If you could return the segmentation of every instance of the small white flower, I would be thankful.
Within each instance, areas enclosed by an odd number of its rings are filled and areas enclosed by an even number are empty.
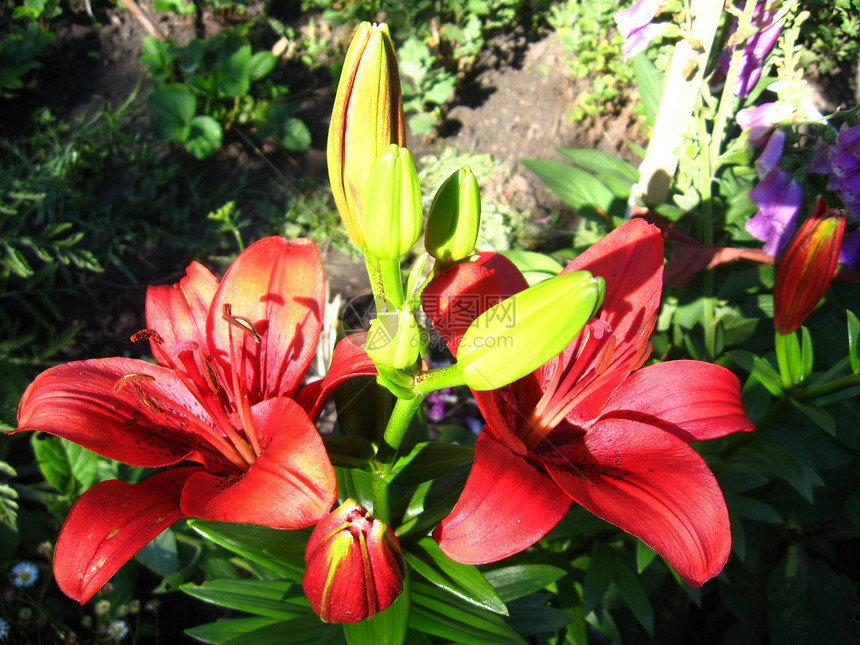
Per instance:
[[[16,587],[22,588],[34,586],[39,577],[39,572],[35,564],[26,561],[22,561],[14,566],[11,571],[12,584]]]
[[[124,638],[128,633],[129,629],[127,623],[121,620],[115,620],[107,627],[107,633],[108,637],[118,642]]]
[[[0,619],[0,641],[5,640],[9,633],[9,626],[8,622],[1,618]]]

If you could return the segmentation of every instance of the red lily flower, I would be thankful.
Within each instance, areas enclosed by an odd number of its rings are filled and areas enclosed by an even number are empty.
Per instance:
[[[656,319],[662,285],[663,251],[659,229],[637,219],[618,228],[569,264],[563,272],[586,270],[606,280],[606,295],[599,317],[591,322],[561,355],[526,377],[494,392],[473,392],[487,423],[476,443],[475,460],[463,492],[451,513],[437,527],[433,536],[452,560],[474,564],[493,562],[523,550],[544,536],[561,519],[573,502],[639,538],[657,552],[691,585],[698,586],[722,570],[731,548],[727,508],[715,478],[703,460],[687,443],[754,428],[741,407],[739,382],[731,372],[719,366],[699,361],[672,361],[641,367],[650,353],[649,337]],[[462,294],[486,310],[499,296],[526,288],[525,279],[500,256],[484,256],[474,263],[461,264],[441,274],[423,293],[435,326],[448,340],[453,353],[468,322],[454,316]]]
[[[111,480],[95,485],[78,500],[67,518],[55,547],[54,573],[61,590],[84,604],[141,547],[182,517],[257,524],[284,529],[304,528],[326,516],[336,498],[336,480],[327,453],[312,421],[323,402],[340,381],[354,374],[375,374],[371,363],[352,337],[340,342],[327,378],[302,391],[301,405],[293,399],[318,345],[325,299],[322,265],[312,242],[271,237],[253,244],[234,261],[221,282],[203,266],[193,262],[177,285],[149,287],[146,300],[147,328],[132,339],[148,339],[158,365],[137,359],[113,358],[80,361],[54,367],[39,375],[26,391],[19,406],[17,431],[42,431],[64,438],[102,455],[137,467],[162,467],[190,461],[198,465],[165,470],[136,485]]]

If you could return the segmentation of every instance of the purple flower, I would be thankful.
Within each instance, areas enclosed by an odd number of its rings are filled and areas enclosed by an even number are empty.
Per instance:
[[[778,101],[763,104],[755,107],[742,109],[736,115],[737,122],[751,141],[756,145],[763,145],[765,136],[779,124],[789,118],[795,109],[788,103]]]
[[[758,212],[746,222],[745,229],[754,237],[765,242],[763,250],[770,255],[776,256],[783,250],[790,240],[794,229],[794,225],[802,200],[802,190],[799,184],[791,178],[789,173],[775,167],[748,195],[758,205]]]
[[[838,193],[845,207],[853,217],[860,219],[860,124],[851,128],[843,128],[839,134],[835,144],[831,145],[827,144],[822,137],[817,144],[817,152],[810,167],[809,171],[828,175],[829,181],[827,188]]]
[[[457,399],[450,394],[452,388],[443,388],[437,391],[434,391],[428,394],[425,401],[427,405],[426,412],[428,420],[434,423],[441,422],[445,416],[445,404],[453,402]]]
[[[759,179],[764,179],[777,165],[782,156],[786,135],[783,130],[776,130],[769,138],[765,147],[761,154],[755,162],[755,166]]]
[[[777,11],[764,9],[765,3],[760,3],[755,7],[751,23],[751,28],[756,29],[756,33],[746,40],[743,51],[740,75],[733,89],[734,93],[741,98],[746,97],[755,86],[761,75],[765,57],[772,48],[780,34],[782,23],[775,20]]]
[[[850,233],[846,233],[843,238],[838,260],[841,263],[856,271],[860,269],[860,228]]]
[[[644,50],[651,41],[665,31],[667,25],[663,23],[650,23],[659,11],[662,0],[638,0],[629,8],[615,13],[613,17],[624,39],[622,49],[626,60],[627,60]]]

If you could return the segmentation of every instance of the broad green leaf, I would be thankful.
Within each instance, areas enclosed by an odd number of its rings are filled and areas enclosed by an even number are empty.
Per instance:
[[[565,268],[558,262],[545,254],[521,249],[508,249],[500,252],[513,263],[514,263],[528,281],[529,285],[532,285],[557,275]]]
[[[157,536],[136,553],[135,558],[150,569],[163,577],[176,573],[178,569],[178,555],[176,537],[173,530],[168,529]]]
[[[203,642],[213,645],[221,645],[231,639],[260,628],[276,624],[283,624],[283,621],[264,617],[251,617],[247,618],[228,618],[184,630],[186,634]]]
[[[340,625],[326,624],[320,621],[318,617],[312,615],[299,617],[289,620],[259,627],[224,642],[223,645],[286,645],[337,645],[344,643],[343,632]]]
[[[860,371],[860,347],[858,339],[860,339],[860,321],[856,315],[851,310],[846,310],[849,346],[849,355],[852,372],[856,374]]]
[[[458,499],[470,470],[468,466],[462,466],[431,481],[422,483],[415,490],[400,501],[392,511],[392,517],[398,517],[402,512],[403,522],[396,530],[397,537],[401,539],[409,535],[420,534],[435,525],[449,513]]]
[[[298,118],[293,117],[286,120],[281,127],[280,142],[282,146],[288,150],[298,152],[306,150],[310,147],[312,139],[310,131],[306,124]]]
[[[659,107],[664,84],[664,76],[653,64],[644,51],[632,57],[637,86],[641,100],[647,116],[651,123],[655,122]]]
[[[649,547],[641,541],[637,541],[636,546],[636,565],[637,573],[642,573],[653,560],[656,556],[656,553]]]
[[[610,154],[598,150],[578,149],[568,149],[558,148],[558,152],[567,158],[576,166],[599,178],[613,193],[615,197],[626,202],[629,197],[632,186],[639,179],[639,170],[632,165]]]
[[[229,97],[240,97],[248,93],[251,79],[249,66],[251,57],[251,44],[244,44],[231,51],[226,47],[219,50],[219,59],[214,68],[215,77],[217,81],[219,95]]]
[[[473,604],[502,615],[507,615],[507,609],[503,600],[492,586],[475,566],[457,563],[444,554],[432,538],[426,536],[402,553],[406,560],[413,569],[432,583]]]
[[[779,397],[784,397],[784,392],[779,374],[765,359],[751,352],[743,350],[732,350],[726,354],[728,358],[747,371],[757,380],[773,395]]]
[[[199,115],[193,118],[190,123],[190,130],[188,138],[184,143],[185,148],[197,158],[202,159],[212,155],[221,147],[223,133],[221,125],[212,117]]]
[[[354,435],[337,435],[324,437],[323,441],[329,457],[334,465],[349,468],[357,468],[368,463],[375,453],[372,444],[362,437]]]
[[[579,215],[603,223],[609,222],[609,212],[616,198],[610,189],[596,177],[579,168],[553,161],[526,159],[522,163],[533,172],[564,202],[576,210]]]
[[[836,436],[836,423],[832,416],[824,409],[816,405],[812,404],[803,403],[791,397],[791,403],[817,426],[832,436]]]
[[[230,579],[206,581],[201,585],[187,584],[180,586],[184,592],[194,597],[216,605],[271,618],[288,619],[306,614],[310,611],[308,602],[298,584],[287,581],[242,580]]]
[[[252,55],[247,63],[249,77],[254,80],[258,80],[268,75],[272,71],[278,59],[269,51],[261,51]]]
[[[496,590],[505,603],[523,597],[540,590],[567,574],[565,570],[554,566],[542,564],[531,564],[529,565],[515,565],[484,572],[484,576]]]
[[[410,583],[408,574],[404,582],[404,590],[390,607],[370,619],[354,624],[344,624],[344,634],[348,645],[400,645],[405,642],[409,622],[410,606]]]
[[[591,556],[583,585],[583,610],[588,613],[598,606],[612,582],[615,556],[610,547],[598,540],[593,545]]]
[[[194,116],[196,108],[196,98],[184,85],[176,84],[166,84],[152,91],[147,97],[146,102],[150,109],[157,118],[156,124],[158,133],[163,139],[181,142],[186,140],[190,132],[190,124]]]
[[[80,494],[94,483],[98,472],[99,456],[75,444],[53,436],[42,434],[34,434],[31,438],[31,444],[36,455],[40,470],[45,478],[57,492],[68,495]]]
[[[279,556],[276,552],[282,552],[287,545],[306,545],[309,534],[307,531],[283,531],[250,524],[224,523],[192,519],[187,522],[192,529],[217,544],[239,555],[264,566],[292,580],[300,582],[304,573],[303,546],[301,548],[301,555],[297,558],[293,557],[287,558]]]
[[[612,581],[622,597],[637,619],[650,635],[653,635],[654,627],[654,614],[650,601],[639,580],[628,567],[616,559],[614,565],[612,576]]]
[[[742,448],[743,452],[751,456],[759,462],[758,473],[769,473],[784,480],[788,483],[810,503],[813,503],[813,483],[822,483],[817,474],[802,463],[790,452],[782,446],[771,442],[760,441]]]
[[[409,453],[398,459],[391,472],[386,479],[392,483],[406,485],[424,482],[450,471],[455,468],[472,462],[474,458],[474,450],[469,447],[442,443],[434,441],[419,443],[412,448]]]
[[[575,616],[563,610],[552,607],[527,603],[512,603],[510,607],[510,617],[509,624],[519,635],[528,637],[541,634],[554,633],[575,620]]]
[[[414,581],[412,585],[412,602],[409,625],[411,629],[433,635],[461,645],[526,644],[525,640],[513,631],[499,615],[463,602],[461,598],[453,595],[444,590]]]
[[[725,493],[726,502],[730,512],[739,517],[750,519],[762,522],[777,523],[781,523],[782,519],[776,510],[768,504],[759,500],[727,493]]]

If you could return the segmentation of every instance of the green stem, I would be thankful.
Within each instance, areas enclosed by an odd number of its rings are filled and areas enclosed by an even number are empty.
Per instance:
[[[379,263],[379,259],[365,251],[364,256],[366,268],[368,275],[376,309],[377,315],[385,310],[385,303],[384,286],[382,274]]]
[[[374,475],[372,482],[373,516],[386,524],[390,524],[390,516],[389,489],[388,484],[382,476]]]
[[[783,334],[776,331],[774,344],[778,368],[783,388],[789,390],[794,384],[791,374],[791,362],[789,359],[789,349],[788,345],[791,341],[788,334]],[[792,331],[791,335],[795,334]]]
[[[793,397],[802,402],[813,401],[818,398],[824,397],[850,388],[860,386],[860,374],[852,374],[823,385],[811,388],[794,393]]]
[[[379,264],[385,300],[388,310],[392,311],[400,308],[404,301],[403,285],[399,258],[395,259],[379,259]]]
[[[719,169],[719,159],[729,116],[732,113],[735,101],[734,90],[735,85],[740,75],[744,50],[743,43],[738,43],[732,53],[721,96],[716,118],[714,122],[713,134],[710,144],[710,155],[711,165],[714,170]],[[736,33],[744,33],[749,30],[753,12],[758,0],[747,0]]]
[[[423,401],[425,394],[419,394],[411,399],[398,398],[395,404],[385,429],[382,442],[377,453],[377,461],[381,466],[379,472],[386,475],[391,470],[412,419]]]

